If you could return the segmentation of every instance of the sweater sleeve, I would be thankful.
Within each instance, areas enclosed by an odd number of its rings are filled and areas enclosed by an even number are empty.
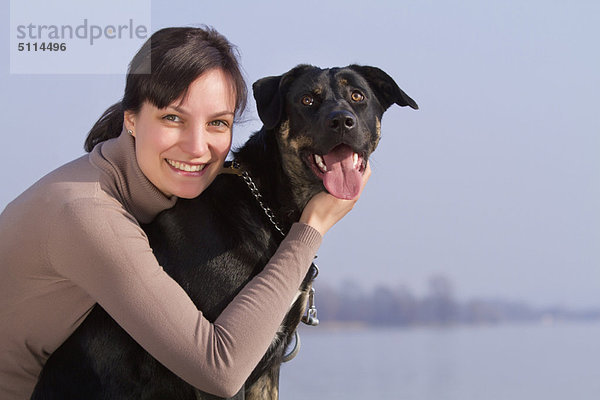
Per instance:
[[[149,245],[146,235],[134,219],[116,204],[92,204],[89,199],[74,201],[63,208],[48,236],[47,251],[49,261],[58,273],[82,288],[110,314],[143,348],[174,373],[195,387],[218,396],[229,397],[237,392],[266,351],[305,275],[321,242],[321,235],[312,227],[299,223],[295,224],[263,271],[250,281],[227,307],[214,323],[210,323],[196,307],[186,293],[159,265]]]

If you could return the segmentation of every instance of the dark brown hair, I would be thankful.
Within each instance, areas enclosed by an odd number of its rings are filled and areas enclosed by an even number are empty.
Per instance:
[[[210,69],[217,68],[222,69],[232,80],[236,97],[235,112],[238,119],[245,109],[247,98],[247,87],[239,66],[237,49],[222,35],[212,28],[177,27],[162,29],[154,33],[144,44],[132,60],[128,70],[124,95],[121,101],[108,108],[91,129],[86,139],[84,147],[87,152],[91,151],[96,144],[120,135],[123,124],[123,114],[127,109],[137,114],[146,100],[158,108],[164,108],[185,94],[190,84],[199,76]]]

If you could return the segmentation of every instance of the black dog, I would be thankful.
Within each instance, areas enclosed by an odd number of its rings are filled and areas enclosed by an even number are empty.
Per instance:
[[[261,195],[262,202],[270,208],[283,231],[287,231],[313,195],[325,189],[338,198],[352,198],[357,195],[365,167],[380,138],[380,121],[383,113],[393,103],[418,109],[415,102],[403,92],[389,76],[378,68],[353,65],[343,68],[321,69],[301,64],[282,76],[264,78],[252,85],[259,115],[264,124],[234,156],[241,170],[248,173]],[[213,321],[246,283],[265,266],[282,239],[242,177],[223,173],[195,200],[178,200],[175,207],[160,214],[152,224],[144,227],[160,264],[186,291],[208,319]],[[216,397],[195,390],[156,361],[117,325],[100,306],[96,306],[76,331],[48,360],[41,374],[32,399],[212,399]],[[271,346],[235,399],[278,399],[279,369],[284,353],[303,314],[313,271],[309,271],[301,288],[303,294],[292,306]],[[189,238],[202,238],[202,243],[195,244]]]

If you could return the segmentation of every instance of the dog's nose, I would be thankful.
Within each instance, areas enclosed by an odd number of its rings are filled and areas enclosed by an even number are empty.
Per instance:
[[[329,114],[327,121],[328,127],[333,130],[340,133],[345,133],[352,129],[356,124],[355,116],[351,112],[344,110],[339,110],[333,112]]]

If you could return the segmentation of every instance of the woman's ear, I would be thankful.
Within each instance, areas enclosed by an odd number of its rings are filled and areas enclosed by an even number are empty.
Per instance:
[[[135,137],[136,134],[135,125],[136,114],[132,111],[131,110],[127,110],[125,111],[124,112],[124,127],[129,134],[134,137]]]

